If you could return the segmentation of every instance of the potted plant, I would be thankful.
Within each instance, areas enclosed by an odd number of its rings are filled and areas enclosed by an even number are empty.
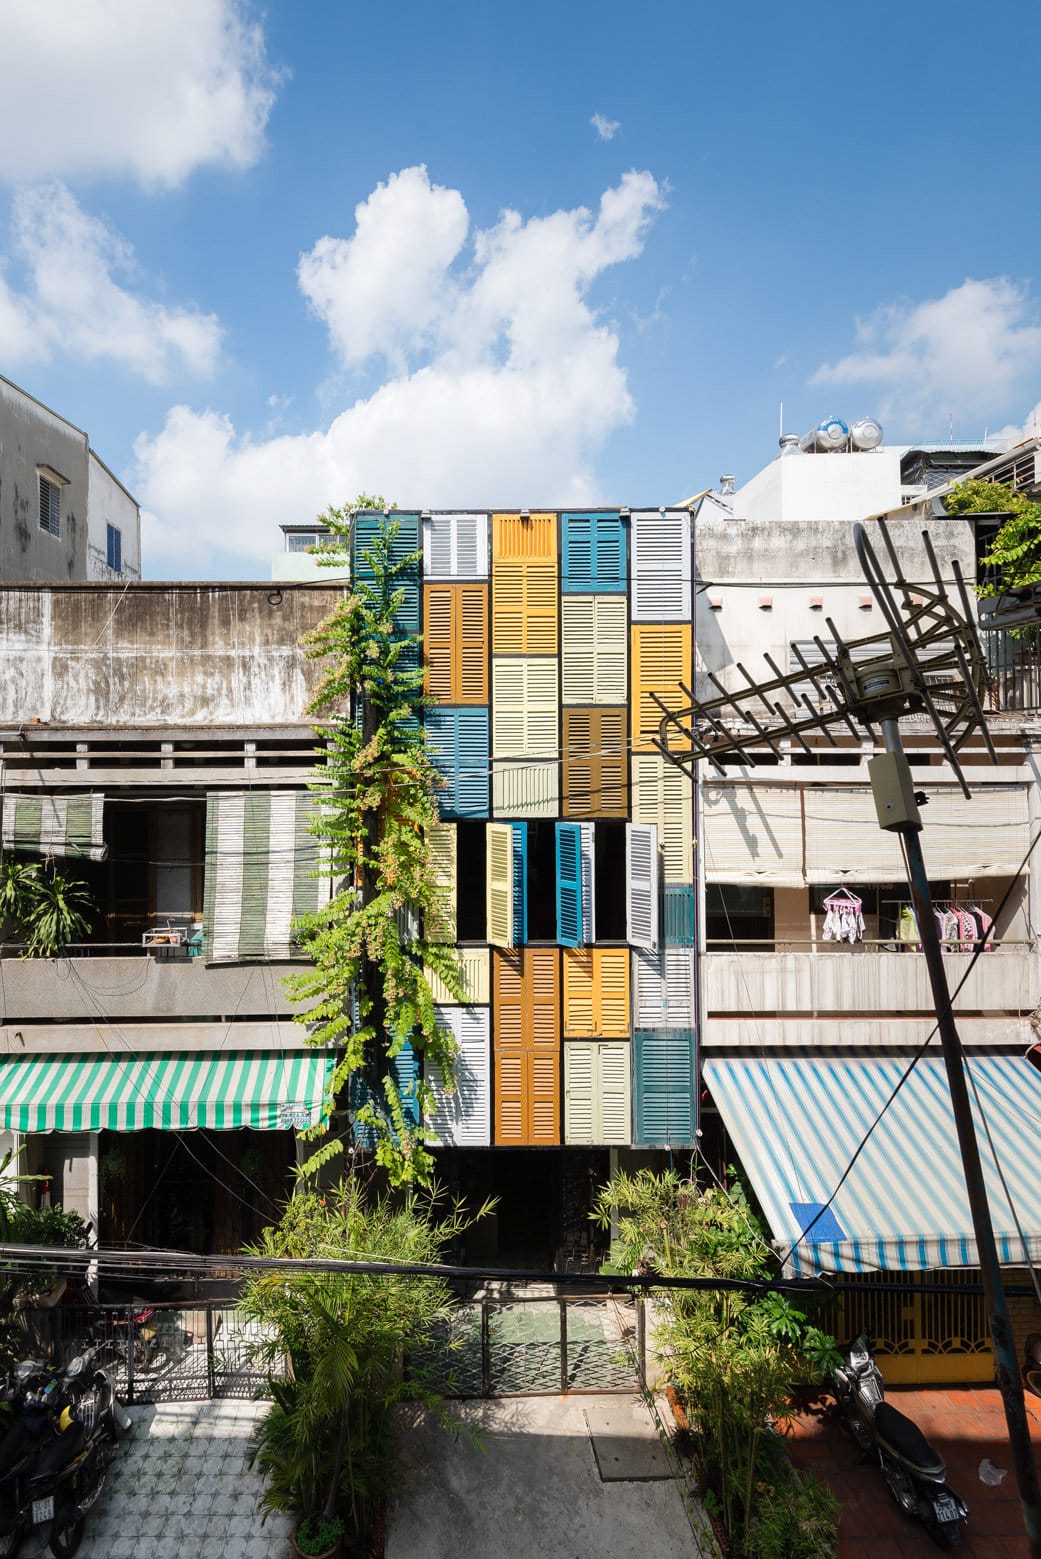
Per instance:
[[[305,1556],[309,1559],[339,1559],[343,1552],[343,1545],[345,1525],[341,1516],[314,1515],[305,1517],[291,1538],[294,1559]]]

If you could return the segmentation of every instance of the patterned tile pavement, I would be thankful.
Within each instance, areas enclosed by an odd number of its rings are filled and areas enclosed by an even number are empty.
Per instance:
[[[201,1554],[218,1554],[221,1559],[263,1559],[289,1553],[289,1520],[273,1514],[262,1525],[261,1478],[247,1467],[245,1447],[254,1424],[268,1406],[263,1402],[220,1400],[135,1407],[131,1409],[136,1433],[117,1450],[101,1500],[89,1516],[80,1559],[174,1559]],[[22,1551],[27,1556],[40,1551],[30,1541]]]
[[[1011,1462],[1001,1396],[996,1389],[950,1387],[945,1389],[892,1389],[886,1393],[895,1406],[912,1418],[945,1458],[951,1485],[969,1506],[969,1517],[958,1553],[968,1559],[1017,1559],[1028,1554]],[[826,1479],[841,1502],[839,1559],[935,1559],[938,1550],[922,1528],[899,1512],[877,1467],[861,1457],[826,1398],[792,1421],[789,1449],[795,1466],[811,1469]],[[1041,1466],[1041,1400],[1027,1396],[1027,1410],[1036,1454]],[[979,1467],[984,1458],[1009,1471],[997,1488],[979,1481]]]

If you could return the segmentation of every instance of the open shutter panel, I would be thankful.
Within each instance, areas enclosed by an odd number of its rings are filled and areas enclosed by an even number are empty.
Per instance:
[[[626,853],[628,896],[627,907],[627,940],[631,946],[656,951],[658,944],[658,868],[657,829],[651,825],[626,824]]]
[[[633,1047],[635,1070],[635,1145],[668,1147],[691,1146],[696,1141],[697,1110],[695,1043],[693,1032],[646,1033],[636,1030]]]
[[[687,511],[641,511],[632,514],[633,557],[632,580],[632,618],[634,622],[672,622],[689,621],[691,614],[691,575],[690,516]]]
[[[513,829],[510,824],[489,823],[486,828],[487,938],[492,945],[508,949],[514,945],[513,928],[513,858],[514,840]]]
[[[424,572],[428,579],[486,579],[488,575],[488,515],[483,513],[463,514],[438,514],[426,517],[423,521]]]
[[[213,961],[234,961],[245,958],[289,959],[295,956],[292,927],[297,916],[317,910],[323,881],[315,875],[319,859],[318,841],[308,830],[314,802],[306,792],[256,790],[248,792],[210,792],[207,797],[203,956]]]
[[[7,792],[2,798],[2,843],[5,850],[53,858],[86,859],[103,862],[107,857],[108,849],[103,836],[104,796],[100,793],[69,795],[28,794]]]
[[[556,900],[557,940],[562,946],[575,947],[583,944],[581,835],[579,825],[559,822],[556,826]]]
[[[441,1070],[434,1061],[425,1061],[425,1079],[434,1096],[434,1108],[426,1124],[430,1138],[444,1145],[477,1147],[491,1145],[490,1099],[490,1051],[489,1012],[487,1008],[440,1007],[437,1014],[439,1023],[453,1033],[459,1047],[454,1063],[455,1089],[451,1095],[445,1091]]]
[[[604,1145],[617,1146],[630,1144],[632,1138],[631,1115],[631,1067],[630,1046],[625,1043],[610,1042],[598,1045],[600,1118],[600,1131],[599,1142]]]
[[[513,823],[512,828],[512,920],[514,945],[524,945],[527,941],[527,823]]]
[[[427,918],[426,937],[431,942],[454,944],[457,938],[456,921],[457,887],[457,830],[453,823],[437,823],[430,827],[427,834],[435,899],[433,911]]]
[[[579,824],[580,844],[580,876],[583,942],[588,945],[596,942],[595,887],[595,840],[594,825],[590,823]]]
[[[693,806],[691,780],[679,767],[660,755],[634,754],[632,758],[632,815],[635,822],[657,824],[662,853],[664,882],[688,885],[693,883]]]
[[[596,1085],[596,1044],[584,1041],[573,1041],[564,1045],[564,1139],[567,1144],[595,1144],[598,1140],[598,1091]]]
[[[658,700],[670,710],[686,708],[691,701],[682,688],[691,686],[691,629],[688,624],[633,625],[632,631],[632,701],[637,712],[638,728],[634,733],[633,750],[654,750],[663,712]]]

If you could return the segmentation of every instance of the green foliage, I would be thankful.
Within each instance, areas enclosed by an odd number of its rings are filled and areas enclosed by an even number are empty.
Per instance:
[[[265,1503],[269,1509],[291,1511],[306,1517],[344,1517],[353,1531],[364,1537],[395,1473],[392,1413],[400,1402],[418,1403],[448,1421],[441,1399],[417,1367],[401,1370],[402,1353],[425,1339],[450,1313],[454,1302],[446,1283],[434,1277],[274,1270],[249,1278],[240,1303],[244,1315],[258,1324],[257,1356],[272,1365],[288,1359],[288,1379],[274,1373],[270,1382],[273,1404],[255,1432],[251,1457],[267,1477]],[[456,1209],[436,1222],[433,1197],[371,1200],[357,1179],[344,1180],[336,1189],[319,1194],[301,1177],[279,1224],[266,1230],[256,1253],[276,1257],[370,1257],[409,1265],[442,1261],[446,1247],[470,1222]]]
[[[832,1559],[837,1551],[839,1505],[828,1484],[811,1475],[789,1471],[780,1475],[777,1482],[764,1484],[757,1492],[756,1512],[749,1525],[747,1553],[757,1559]]]
[[[996,570],[995,577],[981,585],[981,594],[988,596],[998,594],[1041,581],[1041,503],[1032,502],[1009,486],[990,481],[974,480],[959,484],[944,500],[945,507],[951,514],[1006,513],[1010,516],[996,533],[989,553],[981,558],[981,565]]]
[[[735,1552],[758,1554],[751,1544],[752,1524],[774,1498],[788,1498],[784,1477],[778,1473],[777,1436],[772,1425],[788,1411],[793,1390],[802,1380],[823,1378],[838,1359],[833,1339],[815,1326],[781,1294],[750,1291],[662,1291],[654,1293],[660,1313],[653,1345],[684,1400],[702,1471]],[[617,1228],[611,1262],[629,1272],[640,1263],[662,1276],[715,1276],[756,1282],[777,1276],[772,1254],[741,1189],[702,1188],[670,1171],[660,1175],[644,1169],[634,1176],[619,1174],[601,1191],[592,1216],[603,1226]],[[818,1550],[793,1548],[789,1554],[810,1556]]]
[[[344,1535],[344,1523],[342,1518],[335,1517],[307,1517],[301,1524],[294,1535],[296,1544],[301,1553],[308,1555],[322,1555],[334,1547]]]
[[[79,879],[68,876],[50,860],[26,862],[15,857],[6,857],[0,864],[0,918],[11,926],[18,939],[25,942],[25,956],[56,957],[69,943],[89,935],[91,927],[88,911],[94,907],[88,887]]]
[[[418,1131],[406,1119],[389,1064],[407,1042],[439,1064],[448,1087],[452,1087],[455,1041],[438,1022],[428,972],[437,974],[457,1000],[466,995],[455,949],[406,934],[409,918],[424,926],[437,908],[427,830],[437,819],[437,775],[426,747],[421,720],[424,705],[423,671],[408,667],[408,652],[418,650],[421,637],[396,631],[393,618],[405,595],[399,580],[418,562],[418,553],[396,562],[390,554],[399,524],[388,517],[367,552],[372,580],[359,580],[307,640],[309,655],[326,663],[322,680],[308,709],[325,747],[311,779],[319,804],[313,829],[323,844],[323,873],[331,877],[335,891],[329,903],[296,927],[314,967],[286,982],[311,1044],[341,1047],[331,1086],[334,1093],[345,1089],[353,1073],[363,1073],[380,1103],[361,1108],[357,1119],[374,1133],[376,1158],[394,1185],[430,1184],[435,1164]],[[343,550],[350,546],[350,512],[330,508],[323,518]],[[417,1086],[421,1111],[431,1106],[430,1092],[421,1081]],[[352,1021],[352,1003],[356,997],[361,1022]]]

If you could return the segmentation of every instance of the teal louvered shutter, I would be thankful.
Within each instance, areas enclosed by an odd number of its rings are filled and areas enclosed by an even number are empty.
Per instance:
[[[417,1092],[419,1073],[418,1059],[411,1045],[407,1043],[398,1054],[387,1062],[387,1073],[392,1077],[400,1097],[404,1119],[410,1129],[418,1128],[419,1110]],[[375,1085],[364,1075],[357,1072],[351,1075],[348,1091],[349,1110],[353,1118],[364,1105],[372,1104],[377,1114],[391,1129],[394,1140],[398,1140],[397,1131],[393,1128],[390,1108],[382,1084]],[[352,1136],[357,1146],[370,1151],[376,1147],[377,1133],[372,1123],[355,1121],[352,1117]]]
[[[666,883],[663,890],[664,906],[664,945],[695,945],[695,891],[693,886],[678,885]]]
[[[695,1040],[693,1030],[664,1033],[636,1030],[633,1043],[635,1074],[635,1146],[689,1147],[695,1143],[698,1112]]]
[[[576,947],[583,944],[581,829],[577,823],[556,823],[556,898],[557,942],[563,946]]]
[[[297,917],[317,909],[325,880],[316,875],[319,862],[318,841],[309,828],[315,802],[307,792],[257,790],[248,792],[210,792],[207,797],[204,897],[203,956],[213,962],[259,959],[285,960],[294,957],[293,926]]]
[[[512,857],[513,881],[513,946],[523,945],[528,939],[527,894],[527,823],[512,823],[513,838]]]
[[[398,1088],[405,1120],[411,1128],[415,1129],[419,1123],[419,1108],[418,1095],[419,1067],[417,1055],[411,1044],[405,1044],[399,1052],[390,1062],[390,1071]]]
[[[352,576],[356,581],[372,582],[373,574],[368,558],[368,552],[385,523],[397,523],[397,533],[390,547],[390,555],[393,561],[400,561],[420,551],[419,513],[394,513],[385,515],[377,511],[362,511],[355,515],[352,525]],[[397,578],[397,588],[404,590],[404,599],[394,615],[395,628],[404,633],[418,632],[420,623],[419,592],[419,566],[417,560]]]
[[[426,710],[425,721],[428,745],[434,765],[445,781],[437,796],[440,815],[443,820],[487,817],[489,809],[489,733],[488,710],[484,707],[451,709],[440,707]]]
[[[613,592],[620,593],[626,590],[626,549],[624,528],[619,513],[566,512],[562,516],[562,555],[563,569],[562,588],[565,593]]]

